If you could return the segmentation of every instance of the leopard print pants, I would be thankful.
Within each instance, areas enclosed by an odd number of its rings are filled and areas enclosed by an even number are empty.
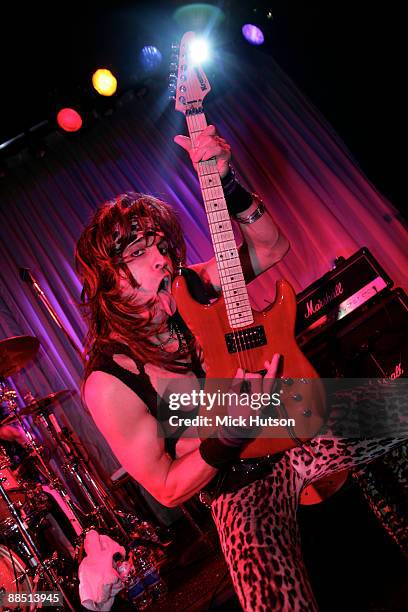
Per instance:
[[[299,528],[295,518],[300,494],[303,488],[318,479],[344,469],[352,468],[375,459],[406,440],[405,436],[400,438],[382,438],[363,440],[356,440],[328,437],[315,437],[308,445],[313,454],[299,447],[287,451],[278,462],[273,465],[269,475],[248,485],[233,493],[223,493],[212,502],[212,513],[219,535],[222,549],[231,574],[233,583],[243,609],[252,612],[272,611],[293,612],[315,612],[318,608],[309,581],[302,555]]]

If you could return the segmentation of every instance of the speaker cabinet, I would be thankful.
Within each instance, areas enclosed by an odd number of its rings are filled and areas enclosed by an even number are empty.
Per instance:
[[[338,377],[382,377],[391,378],[406,377],[408,370],[408,297],[401,287],[379,295],[377,300],[369,303],[347,317],[339,321],[328,329],[324,329],[303,345],[302,349],[321,377],[333,378]]]

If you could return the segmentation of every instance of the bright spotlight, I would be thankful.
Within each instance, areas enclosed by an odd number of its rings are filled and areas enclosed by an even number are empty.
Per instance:
[[[209,44],[205,39],[201,38],[196,38],[190,43],[189,48],[190,57],[192,64],[196,65],[204,63],[209,57]]]
[[[106,69],[98,69],[92,76],[92,82],[93,86],[100,95],[107,96],[111,96],[116,92],[117,88],[117,80],[110,70]]]
[[[242,33],[244,37],[250,44],[257,45],[261,45],[264,41],[264,35],[261,29],[256,26],[252,24],[245,24],[242,28]]]

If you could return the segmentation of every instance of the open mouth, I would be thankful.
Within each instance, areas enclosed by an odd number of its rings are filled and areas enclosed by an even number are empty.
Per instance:
[[[170,275],[166,275],[161,281],[158,287],[158,292],[162,291],[162,290],[166,291],[170,291]]]

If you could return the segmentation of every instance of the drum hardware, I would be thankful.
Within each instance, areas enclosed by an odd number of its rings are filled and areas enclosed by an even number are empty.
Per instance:
[[[35,417],[42,414],[47,409],[55,403],[64,401],[73,395],[73,391],[69,390],[63,390],[52,393],[38,400],[35,400],[31,393],[25,395],[25,398],[29,397],[33,399],[33,401],[24,407],[18,410],[15,402],[16,392],[11,389],[6,389],[4,394],[5,398],[11,409],[12,413],[0,422],[0,425],[5,425],[14,422],[22,417],[29,416]]]
[[[56,474],[49,464],[48,460],[44,456],[46,447],[39,445],[31,431],[24,421],[24,417],[31,415],[37,416],[47,409],[54,403],[70,396],[72,392],[68,390],[59,391],[39,400],[19,410],[18,409],[15,397],[15,392],[4,385],[6,401],[11,414],[2,421],[0,425],[15,423],[19,424],[25,435],[27,442],[25,447],[31,457],[34,458],[36,468],[48,484],[60,494],[82,528],[85,528],[84,519],[84,512],[78,508]]]
[[[43,560],[39,551],[25,524],[3,485],[3,477],[0,481],[0,494],[8,508],[10,516],[14,519],[23,541],[29,553],[29,559],[30,565],[36,568],[36,574],[39,575],[47,581],[52,590],[61,592],[63,598],[67,609],[71,610],[75,612],[75,608],[71,604],[67,595],[64,589],[59,583],[58,576],[49,562]]]
[[[40,345],[38,339],[32,336],[18,336],[16,337],[11,337],[6,339],[0,340],[0,378],[6,378],[17,372],[36,356]]]
[[[98,529],[102,528],[111,529],[112,524],[121,536],[127,541],[129,538],[128,534],[118,516],[117,509],[102,485],[89,469],[84,459],[78,450],[74,441],[72,433],[66,426],[61,428],[55,416],[44,406],[42,410],[38,412],[37,417],[46,429],[59,448],[64,462],[61,466],[65,473],[69,473],[75,480],[88,503],[93,510],[87,515],[96,519],[98,523]],[[106,519],[104,516],[106,512]]]
[[[33,585],[28,571],[26,571],[27,567],[25,563],[11,547],[0,544],[0,593],[21,591],[29,593],[33,591]],[[24,612],[29,610],[29,606],[20,607],[18,604],[15,606],[9,606],[9,609],[18,609]]]
[[[68,428],[61,428],[55,416],[51,411],[55,403],[67,399],[73,392],[68,390],[63,390],[51,394],[36,401],[30,393],[25,396],[35,400],[18,411],[15,399],[15,393],[6,390],[7,400],[11,413],[2,421],[1,425],[18,422],[22,428],[27,438],[26,449],[36,461],[36,467],[48,484],[60,493],[83,529],[89,525],[89,519],[94,520],[96,528],[110,530],[113,526],[122,538],[129,539],[128,534],[118,516],[117,511],[109,496],[98,479],[94,476],[76,447],[72,434]],[[64,472],[71,475],[77,484],[87,503],[92,509],[88,514],[77,507],[61,484],[60,480],[54,473],[44,455],[45,448],[39,445],[22,419],[30,415],[47,430],[61,454],[63,462],[61,468]]]

